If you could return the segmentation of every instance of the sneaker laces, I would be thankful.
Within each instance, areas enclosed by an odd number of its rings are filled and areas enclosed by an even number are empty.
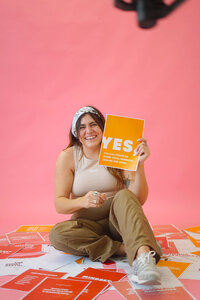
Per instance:
[[[155,251],[151,251],[147,253],[142,253],[139,257],[138,259],[137,257],[136,263],[134,265],[134,272],[137,273],[138,273],[139,268],[140,269],[144,269],[148,264],[151,268],[155,268],[155,265],[156,261],[154,255],[155,257],[156,253]]]

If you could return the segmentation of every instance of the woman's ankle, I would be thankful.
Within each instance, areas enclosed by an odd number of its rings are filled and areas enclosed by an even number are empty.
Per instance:
[[[117,250],[114,254],[114,255],[121,256],[125,256],[126,254],[124,244],[121,244]]]
[[[149,253],[151,250],[149,246],[141,246],[137,251],[136,258],[137,258],[143,253]]]

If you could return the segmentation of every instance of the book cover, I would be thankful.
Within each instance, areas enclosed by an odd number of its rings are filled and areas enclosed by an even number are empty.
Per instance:
[[[102,165],[122,169],[136,171],[139,160],[138,156],[134,155],[134,150],[140,143],[137,139],[142,138],[143,134],[144,124],[144,120],[111,115],[107,115],[101,147],[99,159],[99,164]]]

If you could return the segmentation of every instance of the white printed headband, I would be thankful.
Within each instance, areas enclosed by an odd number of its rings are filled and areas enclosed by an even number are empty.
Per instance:
[[[99,113],[93,108],[89,106],[85,106],[87,107],[84,107],[80,109],[75,113],[72,123],[72,127],[71,131],[73,135],[73,136],[77,138],[78,136],[76,130],[76,124],[81,115],[85,114],[86,113],[90,113],[88,112],[98,115],[100,117]]]

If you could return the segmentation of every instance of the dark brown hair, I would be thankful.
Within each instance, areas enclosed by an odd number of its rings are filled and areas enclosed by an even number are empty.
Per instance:
[[[77,121],[76,124],[76,131],[78,134],[81,121],[82,118],[87,114],[91,116],[95,121],[101,129],[103,133],[105,123],[105,119],[102,113],[96,108],[92,106],[88,106],[90,107],[97,111],[98,114],[96,114],[91,112],[87,112],[81,115]],[[123,173],[121,169],[107,167],[107,169],[111,175],[113,175],[117,180],[119,186],[120,186],[125,183],[124,182]],[[69,139],[69,143],[66,149],[76,145],[82,148],[82,144],[80,143],[79,138],[77,138],[72,134],[72,130],[70,128]]]

